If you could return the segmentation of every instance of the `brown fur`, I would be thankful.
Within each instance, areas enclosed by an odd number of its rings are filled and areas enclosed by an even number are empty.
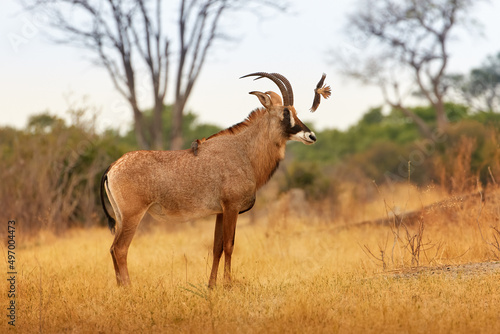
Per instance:
[[[290,139],[299,140],[309,144],[316,140],[314,135],[296,116],[294,109],[292,115],[295,121],[295,129],[300,128],[298,139],[294,138],[283,129],[284,107],[276,103],[276,99],[265,98],[263,103],[264,107],[256,110],[250,114],[246,120],[201,141],[196,142],[196,152],[192,149],[177,151],[138,151],[127,153],[111,165],[107,173],[103,177],[103,184],[116,216],[116,231],[111,250],[118,285],[129,285],[130,281],[127,266],[127,255],[129,246],[139,224],[146,212],[158,219],[188,220],[213,214],[217,215],[214,237],[214,255],[209,287],[215,286],[220,256],[225,252],[225,265],[224,276],[226,281],[230,282],[230,269],[236,223],[238,214],[251,208],[255,201],[256,191],[266,183],[284,157],[286,141]]]
[[[251,124],[251,122],[260,117],[261,117],[267,112],[265,108],[261,108],[254,110],[245,120],[232,126],[217,133],[213,135],[209,136],[207,140],[209,140],[216,137],[226,135],[232,135],[240,133],[242,131]]]

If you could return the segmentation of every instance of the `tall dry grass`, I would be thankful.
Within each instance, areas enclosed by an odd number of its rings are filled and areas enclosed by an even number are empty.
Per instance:
[[[435,164],[436,183],[420,188],[406,183],[384,186],[350,176],[335,185],[335,196],[318,197],[314,203],[307,202],[304,192],[294,190],[280,195],[278,183],[272,182],[261,191],[255,208],[239,218],[233,262],[234,283],[229,287],[219,286],[211,292],[206,287],[210,271],[214,220],[202,220],[174,227],[148,220],[143,223],[130,248],[129,268],[133,285],[129,290],[116,287],[109,247],[113,238],[107,229],[95,227],[102,218],[97,215],[96,182],[113,154],[99,148],[101,138],[83,125],[75,128],[65,127],[46,132],[17,134],[0,161],[0,175],[4,183],[0,190],[0,200],[10,211],[0,212],[3,221],[15,218],[21,228],[16,231],[16,330],[21,333],[97,332],[101,333],[146,332],[340,333],[361,332],[371,333],[500,332],[500,319],[497,307],[500,301],[498,282],[500,278],[500,191],[494,178],[499,179],[498,141],[492,137],[487,160],[471,159],[478,146],[474,140],[460,137],[440,154],[430,155],[415,173],[426,170],[428,164]],[[471,166],[473,160],[491,164],[490,175],[479,175],[486,169]],[[4,296],[9,287],[6,279],[1,279],[0,288]],[[1,333],[11,329],[5,317],[0,326]],[[7,247],[2,243],[2,252],[8,264]],[[477,180],[487,178],[491,184],[483,185]],[[5,311],[9,300],[2,298],[2,307]],[[13,211],[16,217],[6,216]]]
[[[497,306],[500,302],[499,271],[437,270],[443,266],[452,267],[462,264],[495,261],[500,255],[487,241],[493,241],[491,225],[498,227],[500,216],[500,198],[495,187],[483,202],[480,195],[465,201],[445,202],[445,206],[425,211],[415,223],[406,223],[410,237],[419,232],[419,220],[424,224],[422,240],[425,246],[417,266],[412,261],[402,225],[399,239],[394,242],[394,227],[389,224],[356,224],[358,217],[369,220],[387,215],[387,206],[410,210],[418,209],[443,198],[441,189],[431,188],[420,190],[403,184],[392,191],[382,188],[359,216],[354,213],[360,206],[350,201],[338,221],[326,221],[312,212],[307,218],[295,215],[285,197],[273,207],[274,214],[258,215],[252,220],[250,215],[242,215],[237,228],[233,268],[234,283],[228,288],[221,284],[211,292],[206,287],[210,271],[213,228],[213,220],[196,221],[174,229],[152,223],[139,231],[130,248],[129,267],[133,285],[130,289],[117,288],[108,250],[113,237],[103,228],[71,229],[62,237],[43,232],[33,239],[24,241],[17,246],[18,288],[16,330],[21,333],[59,333],[64,332],[99,333],[145,332],[264,333],[348,333],[355,332],[378,333],[468,333],[473,332],[496,333],[500,332],[500,320]],[[379,246],[389,254],[395,242],[394,257],[386,257],[386,268],[366,251],[368,247],[376,257]],[[0,331],[5,332],[9,327],[4,319]],[[356,219],[348,220],[349,208]],[[2,279],[0,287],[5,292],[6,282]]]

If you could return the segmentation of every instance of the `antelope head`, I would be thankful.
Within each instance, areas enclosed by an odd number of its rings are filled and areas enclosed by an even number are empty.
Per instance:
[[[283,100],[277,93],[270,91],[265,92],[253,91],[249,93],[257,96],[259,100],[269,114],[276,117],[280,120],[280,126],[284,137],[288,140],[292,140],[301,142],[307,145],[313,144],[317,140],[315,134],[297,117],[297,113],[293,105],[293,91],[289,81],[285,77],[280,74],[276,73],[257,72],[240,77],[243,78],[253,76],[257,76],[256,80],[264,77],[270,79],[279,87]]]

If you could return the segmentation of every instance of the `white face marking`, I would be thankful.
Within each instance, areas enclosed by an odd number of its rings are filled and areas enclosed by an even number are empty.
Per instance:
[[[307,145],[313,144],[316,140],[316,136],[315,136],[314,132],[309,132],[299,131],[299,132],[295,134],[290,137],[290,140],[298,141],[303,143]]]

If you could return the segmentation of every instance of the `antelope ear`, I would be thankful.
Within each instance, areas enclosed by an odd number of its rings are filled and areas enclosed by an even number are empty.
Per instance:
[[[283,104],[281,97],[276,93],[272,91],[267,91],[265,92],[271,99],[272,105],[275,106],[282,106]]]
[[[255,91],[253,91],[248,94],[252,94],[256,96],[257,96],[262,105],[267,109],[271,107],[273,104],[271,98],[266,94],[261,92]]]

